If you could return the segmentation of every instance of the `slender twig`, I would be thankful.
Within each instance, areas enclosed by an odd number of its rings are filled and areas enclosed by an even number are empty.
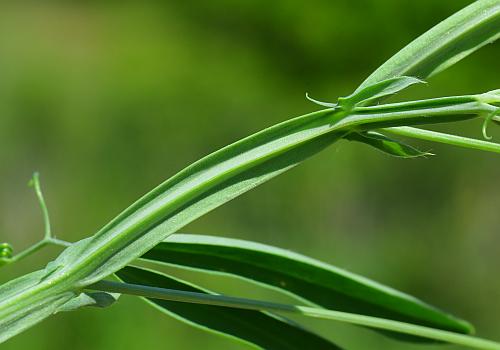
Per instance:
[[[164,300],[226,307],[283,313],[288,313],[310,317],[333,320],[363,326],[397,332],[470,347],[487,350],[500,350],[500,344],[495,342],[479,338],[441,330],[392,320],[338,311],[302,306],[285,304],[242,298],[169,289],[133,284],[108,281],[100,281],[87,287],[88,289],[114,293],[118,293]]]
[[[31,255],[40,250],[49,244],[49,242],[45,239],[36,243],[22,251],[18,253],[11,258],[4,260],[8,263],[14,263],[23,259]]]
[[[31,186],[33,186],[42,212],[44,223],[45,230],[44,239],[48,239],[52,238],[50,219],[47,206],[41,189],[40,181],[38,172],[35,172],[29,184]]]
[[[49,213],[42,191],[38,172],[35,172],[28,185],[34,188],[42,214],[44,223],[44,238],[31,246],[18,253],[12,257],[1,259],[4,264],[10,264],[21,260],[35,253],[48,245],[55,245],[65,247],[69,247],[71,243],[57,238],[52,234]]]
[[[408,137],[447,144],[461,147],[474,149],[498,153],[500,153],[500,144],[497,143],[480,140],[459,136],[433,131],[418,128],[402,126],[403,127],[394,127],[381,129],[383,132]]]
[[[63,240],[52,237],[48,240],[46,241],[50,244],[62,247],[68,247],[72,245],[73,243]]]

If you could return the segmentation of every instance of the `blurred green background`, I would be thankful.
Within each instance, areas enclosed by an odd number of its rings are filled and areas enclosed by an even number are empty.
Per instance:
[[[145,192],[190,163],[226,144],[278,122],[319,108],[304,99],[306,90],[318,99],[331,100],[350,93],[376,67],[418,35],[471,1],[316,0],[304,1],[223,0],[201,1],[184,0],[159,2],[1,2],[0,11],[0,241],[11,242],[18,251],[41,238],[43,222],[32,191],[26,184],[34,170],[40,171],[55,231],[62,239],[77,240],[91,234]],[[295,169],[194,222],[182,231],[244,238],[295,250],[366,276],[409,293],[475,323],[479,335],[500,341],[500,218],[499,155],[432,144],[417,143],[439,155],[430,159],[398,160],[361,145],[342,141]],[[125,297],[109,310],[85,310],[56,316],[2,345],[2,349],[247,349],[251,348],[196,329],[165,316],[135,298]],[[424,85],[404,93],[404,99],[484,92],[498,87],[499,45],[489,45]],[[320,333],[351,349],[433,349],[438,347],[419,345],[405,346],[364,329],[320,321],[305,322]],[[200,274],[169,269],[172,273],[216,290],[242,296],[274,298],[274,294],[228,278],[209,279]],[[58,251],[49,249],[14,266],[1,268],[1,282],[44,265]],[[481,138],[480,121],[439,128]],[[491,129],[498,142],[500,133]]]

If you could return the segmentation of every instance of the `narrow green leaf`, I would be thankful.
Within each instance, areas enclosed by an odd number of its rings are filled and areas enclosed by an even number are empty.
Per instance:
[[[351,108],[357,105],[364,105],[369,104],[381,99],[397,93],[413,85],[425,82],[417,78],[408,76],[401,76],[387,79],[361,89],[346,97],[338,98],[339,106],[343,106],[347,108]]]
[[[290,293],[310,303],[330,309],[391,319],[462,333],[472,333],[473,329],[470,324],[443,312],[415,298],[365,278],[311,258],[285,250],[267,245],[241,240],[201,235],[174,234],[145,254],[143,258],[152,261],[192,268],[222,274],[228,274]]]
[[[500,0],[478,0],[438,24],[407,45],[378,68],[358,87],[355,93],[375,84],[394,77],[408,75],[426,79],[448,68],[478,49],[487,44],[492,43],[500,37]],[[444,143],[460,146],[468,147],[463,137],[462,139]],[[405,133],[412,138],[412,127],[406,127]],[[413,134],[421,136],[427,131],[416,129]],[[493,117],[493,121],[500,124],[500,118]],[[442,138],[435,138],[431,141],[441,142]],[[433,136],[429,134],[429,139]],[[477,147],[470,148],[483,149]]]
[[[114,304],[118,299],[120,295],[115,293],[97,292],[84,292],[60,306],[57,310],[57,312],[67,312],[76,310],[82,307],[90,307],[105,308],[110,306]]]
[[[345,97],[339,97],[337,103],[334,103],[319,101],[312,98],[306,93],[306,97],[307,99],[319,105],[334,109],[341,108],[346,111],[350,111],[353,107],[365,105],[372,103],[381,99],[397,93],[411,86],[412,85],[425,82],[415,77],[401,76],[384,80],[375,84],[366,87],[360,90],[356,91],[350,95]]]
[[[444,70],[483,46],[496,40],[500,37],[500,0],[478,0],[441,22],[413,41],[384,63],[361,84],[357,91],[387,79],[399,76],[413,76],[425,79]]]
[[[489,340],[438,329],[397,321],[375,317],[306,306],[285,304],[266,301],[215,294],[208,294],[197,292],[172,289],[122,282],[100,281],[89,286],[89,289],[109,292],[184,303],[227,307],[248,310],[267,311],[279,314],[286,314],[330,320],[403,334],[421,338],[425,338],[484,350],[500,350],[500,343]]]
[[[303,328],[297,323],[277,315],[253,310],[248,310],[210,305],[182,303],[150,298],[144,299],[163,312],[168,314],[191,325],[255,345],[263,349],[276,350],[301,350],[309,348],[314,349],[340,349],[339,347],[327,340]],[[135,267],[127,266],[115,274],[125,282],[176,290],[212,294],[211,292],[194,285],[158,272]]]
[[[412,158],[429,156],[434,154],[428,152],[424,152],[417,149],[400,141],[392,139],[383,134],[373,131],[366,131],[368,132],[356,133],[351,133],[345,136],[344,138],[350,141],[354,141],[363,143],[373,147],[385,153],[396,157],[405,158]]]

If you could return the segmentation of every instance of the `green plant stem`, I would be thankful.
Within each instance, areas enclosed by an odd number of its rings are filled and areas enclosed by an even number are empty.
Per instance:
[[[62,247],[68,247],[75,243],[73,243],[63,240],[52,237],[48,241],[50,244]]]
[[[35,172],[29,184],[33,186],[42,212],[44,223],[45,230],[44,237],[46,239],[52,238],[50,219],[46,203],[41,188],[39,177],[39,173]]]
[[[28,248],[22,251],[6,261],[10,264],[10,263],[14,263],[23,259],[35,253],[43,248],[50,243],[46,240],[41,240]]]
[[[499,153],[500,153],[500,144],[459,136],[433,131],[410,127],[401,126],[403,127],[396,127],[380,129],[384,132],[401,136],[409,137],[452,145],[467,148]]]
[[[12,257],[10,258],[3,258],[2,262],[7,264],[14,263],[23,259],[35,253],[50,244],[65,247],[69,247],[72,243],[66,241],[55,238],[51,231],[51,225],[48,210],[43,194],[41,187],[39,173],[35,172],[32,177],[28,185],[34,187],[35,193],[39,203],[40,209],[41,209],[44,223],[44,238],[40,241],[36,243]]]
[[[62,240],[51,237],[42,240],[34,244],[28,248],[18,253],[14,257],[7,259],[3,259],[8,263],[14,263],[19,261],[35,253],[48,245],[54,245],[64,247],[68,247],[72,245],[72,243]]]
[[[283,313],[288,313],[310,317],[333,320],[363,326],[397,332],[431,339],[484,350],[500,350],[500,344],[495,342],[479,338],[407,323],[350,313],[310,307],[277,303],[250,299],[226,296],[176,290],[133,284],[108,281],[100,281],[87,287],[88,289],[114,293],[119,293],[156,299],[199,304],[245,309]]]

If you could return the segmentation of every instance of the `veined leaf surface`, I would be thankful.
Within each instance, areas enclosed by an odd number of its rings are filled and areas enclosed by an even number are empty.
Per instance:
[[[357,91],[387,79],[399,76],[414,76],[421,79],[425,79],[442,71],[464,58],[481,47],[496,40],[500,37],[500,0],[478,0],[439,23],[403,48],[378,68],[358,87]]]
[[[310,303],[329,309],[390,319],[464,333],[471,333],[474,329],[466,322],[441,311],[413,297],[358,275],[297,253],[271,246],[243,240],[202,235],[173,234],[142,257],[148,260],[208,271],[220,274],[228,274],[291,293]]]
[[[259,311],[238,309],[212,305],[194,304],[147,298],[146,300],[160,310],[194,326],[207,330],[255,345],[262,349],[277,350],[302,350],[308,348],[322,350],[339,350],[339,347],[327,340],[303,328],[298,324],[281,316]],[[152,270],[128,266],[115,273],[119,278],[128,283],[192,292],[210,293],[208,290]]]

